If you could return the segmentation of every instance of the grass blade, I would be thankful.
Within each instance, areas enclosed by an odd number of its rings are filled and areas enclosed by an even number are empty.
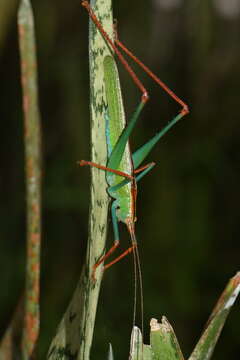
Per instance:
[[[194,350],[189,359],[190,360],[209,360],[211,357],[220,334],[229,313],[239,293],[240,289],[240,272],[239,272],[232,278],[231,278],[225,289],[219,299],[212,313],[198,342]]]

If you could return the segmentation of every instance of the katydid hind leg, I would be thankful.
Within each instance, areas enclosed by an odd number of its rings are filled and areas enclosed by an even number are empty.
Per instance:
[[[139,149],[134,152],[133,156],[133,160],[134,168],[136,169],[144,160],[156,144],[176,123],[185,115],[181,113],[180,113],[176,116],[162,129],[153,137],[146,143],[139,148]]]
[[[153,79],[164,91],[182,107],[181,114],[185,115],[189,113],[188,105],[173,92],[161,79],[157,76],[137,57],[118,39],[118,35],[116,27],[116,23],[115,26],[115,44],[122,50],[136,63],[145,71],[147,75]]]

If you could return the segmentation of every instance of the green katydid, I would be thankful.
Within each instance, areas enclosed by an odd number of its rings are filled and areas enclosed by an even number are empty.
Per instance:
[[[117,262],[128,254],[132,252],[137,245],[135,234],[136,208],[137,182],[153,168],[155,164],[153,162],[139,168],[142,163],[155,145],[167,131],[171,129],[179,120],[189,112],[187,105],[179,98],[157,77],[116,38],[114,43],[109,37],[87,1],[83,0],[82,4],[87,10],[92,20],[102,35],[105,40],[115,53],[130,75],[142,93],[141,100],[129,122],[126,126],[124,109],[121,98],[121,92],[117,68],[114,60],[112,56],[106,56],[104,59],[104,77],[108,107],[105,117],[106,125],[106,138],[108,153],[108,160],[106,166],[83,160],[78,163],[82,166],[89,165],[106,171],[106,179],[109,186],[108,191],[109,195],[114,199],[111,210],[114,234],[114,244],[107,252],[95,265],[93,271],[93,277],[97,267],[109,257],[119,245],[120,240],[118,226],[118,222],[122,222],[126,224],[132,240],[131,246],[120,255],[112,261],[104,266],[104,270]],[[118,48],[119,47],[138,64],[155,81],[177,102],[183,107],[180,113],[176,116],[162,129],[152,138],[135,152],[131,154],[129,143],[129,138],[136,124],[140,114],[145,104],[149,98],[147,91]]]

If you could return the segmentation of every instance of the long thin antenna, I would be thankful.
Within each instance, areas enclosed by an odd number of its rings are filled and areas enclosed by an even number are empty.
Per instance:
[[[140,300],[140,304],[141,318],[141,323],[142,337],[144,340],[144,304],[143,287],[142,274],[140,258],[139,254],[138,245],[135,249],[136,253],[137,263],[138,276],[139,282]]]
[[[135,247],[133,251],[133,257],[134,275],[134,297],[133,310],[133,314],[132,327],[134,327],[136,322],[136,318],[137,300],[137,284],[138,286],[137,277],[138,273],[137,268],[137,260],[136,251],[135,251],[137,247]]]
[[[137,242],[134,229],[134,224],[129,223],[126,225],[128,225],[128,229],[131,236],[131,239],[133,251],[134,273],[134,300],[133,321],[133,328],[135,325],[136,320],[137,298],[137,286],[139,283],[140,301],[141,324],[141,328],[142,336],[143,338],[144,328],[144,316],[143,295],[143,283],[142,278],[141,265]],[[130,351],[131,353],[131,349],[130,347]]]

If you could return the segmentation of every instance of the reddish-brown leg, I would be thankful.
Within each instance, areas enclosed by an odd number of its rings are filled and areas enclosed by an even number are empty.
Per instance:
[[[95,274],[97,267],[105,261],[116,249],[119,245],[120,242],[119,241],[115,241],[114,245],[110,248],[106,254],[93,266],[92,278],[95,282]],[[127,249],[125,251],[112,261],[104,266],[104,271],[125,257],[133,251],[136,246],[136,244],[133,245]]]
[[[110,168],[107,167],[90,161],[89,161],[82,160],[77,163],[81,166],[86,166],[86,165],[98,168],[99,169],[109,172],[111,172],[115,174],[129,179],[132,180],[134,179],[134,177],[124,172]]]
[[[178,103],[182,106],[182,108],[181,112],[185,115],[189,113],[189,110],[187,104],[180,99],[165,83],[161,80],[145,65],[118,39],[117,35],[116,26],[115,29],[115,43],[130,57],[150,76],[156,83],[158,83],[160,87],[164,90]]]
[[[97,267],[107,259],[116,249],[119,245],[120,242],[119,241],[115,241],[113,245],[107,252],[104,256],[101,257],[99,261],[97,261],[93,267],[92,276],[92,277],[95,282],[95,274]],[[104,268],[105,270],[105,265]]]
[[[111,172],[129,179],[133,180],[136,179],[132,176],[123,172],[113,169],[107,167],[102,165],[97,164],[93,162],[82,160],[78,162],[80,166],[83,166],[87,165],[95,167],[105,171]],[[116,249],[119,245],[119,240],[118,240],[114,242],[113,246],[109,249],[105,255],[101,257],[99,261],[97,261],[95,265],[93,267],[92,278],[95,282],[95,274],[97,267],[105,261]],[[131,253],[136,245],[133,245],[126,250],[115,259],[108,264],[104,266],[104,270],[105,270],[120,260],[124,257]],[[145,169],[148,165],[145,166],[138,170],[138,172]]]
[[[85,7],[89,14],[89,15],[94,23],[101,33],[104,38],[111,47],[118,57],[121,62],[132,78],[136,85],[140,90],[142,92],[142,96],[141,100],[144,104],[148,101],[149,97],[147,91],[144,86],[135,73],[122,54],[111,39],[110,38],[103,28],[102,25],[96,16],[87,0],[82,0],[82,6]]]
[[[103,28],[102,25],[96,16],[87,0],[82,0],[82,6],[86,8],[92,20],[99,30],[104,38],[114,51],[132,78],[135,83],[142,93],[142,102],[145,103],[149,98],[148,93],[144,86],[135,73],[122,54],[117,47],[118,46],[142,68],[146,73],[166,91],[174,100],[182,106],[181,114],[185,115],[189,113],[188,105],[180,99],[167,85],[163,82],[145,65],[128,49],[126,47],[118,38],[117,34],[116,25],[115,26],[115,38],[114,42],[110,39],[108,35]]]
[[[104,270],[105,270],[125,257],[132,252],[137,245],[135,243],[134,245],[125,250],[125,251],[112,261],[104,266]]]
[[[149,163],[141,167],[134,170],[134,174],[136,174],[143,171],[144,170],[149,167],[155,165],[155,162],[150,162],[152,163]]]

